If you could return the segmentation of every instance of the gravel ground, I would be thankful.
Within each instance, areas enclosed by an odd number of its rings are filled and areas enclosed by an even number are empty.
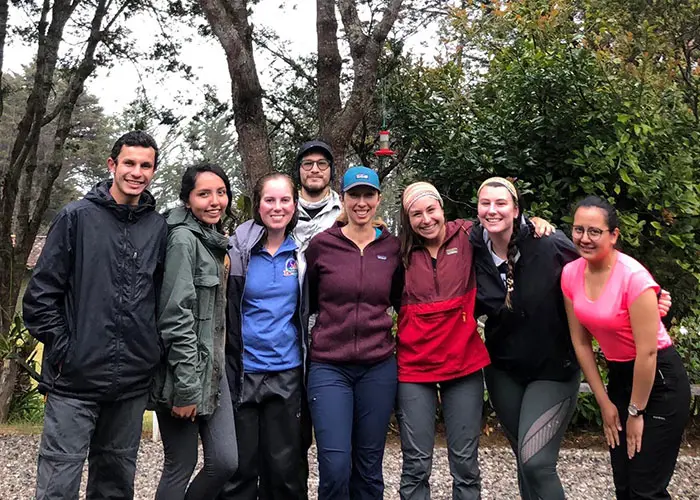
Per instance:
[[[559,470],[568,498],[584,500],[613,498],[611,474],[607,452],[567,449],[562,451],[559,462]],[[0,436],[0,456],[2,460],[0,468],[0,496],[1,500],[32,499],[39,436]],[[517,487],[512,454],[509,449],[498,447],[480,449],[480,460],[483,483],[482,493],[484,499],[518,499]],[[162,445],[144,439],[139,454],[136,487],[136,499],[152,499],[160,474],[162,463]],[[700,457],[681,455],[670,489],[673,499],[700,499]],[[438,447],[435,452],[432,479],[432,496],[434,500],[447,500],[451,498],[449,470],[446,449]],[[389,444],[384,461],[384,473],[387,499],[398,499],[398,487],[401,465],[400,450],[396,444]],[[316,499],[317,474],[314,467],[310,487],[313,492],[311,498]],[[86,471],[83,476],[83,489],[86,477]]]

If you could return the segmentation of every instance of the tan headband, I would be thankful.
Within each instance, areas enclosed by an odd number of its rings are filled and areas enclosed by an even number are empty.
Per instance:
[[[518,197],[517,191],[515,187],[511,182],[504,178],[500,177],[493,177],[484,181],[479,188],[477,192],[477,198],[482,190],[485,186],[492,184],[497,184],[507,189],[517,203]]]
[[[420,199],[427,197],[433,198],[439,202],[442,207],[443,205],[443,201],[437,189],[431,184],[427,182],[416,182],[405,188],[402,201],[403,208],[407,212],[409,211],[412,205]]]

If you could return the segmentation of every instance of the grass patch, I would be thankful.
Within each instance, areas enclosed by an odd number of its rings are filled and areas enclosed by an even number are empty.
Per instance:
[[[10,424],[4,424],[0,425],[0,436],[25,435],[38,435],[42,433],[43,424],[31,423],[12,423]]]

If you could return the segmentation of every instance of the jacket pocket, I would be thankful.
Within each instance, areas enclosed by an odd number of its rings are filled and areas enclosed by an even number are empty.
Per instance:
[[[197,299],[197,303],[194,311],[194,315],[197,320],[210,320],[213,315],[215,304],[215,297],[217,288],[220,283],[219,277],[214,275],[195,275],[194,282]]]
[[[453,335],[462,331],[467,323],[473,322],[473,313],[465,314],[462,300],[450,300],[442,303],[419,304],[407,306],[405,312],[403,308],[399,320],[399,335],[398,352],[403,362],[425,364],[438,366],[446,361],[449,351],[444,342]]]

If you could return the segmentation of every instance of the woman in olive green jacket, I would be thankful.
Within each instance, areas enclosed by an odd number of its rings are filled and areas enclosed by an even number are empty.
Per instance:
[[[183,176],[180,197],[184,205],[173,210],[167,216],[169,231],[163,282],[159,302],[158,324],[165,350],[164,359],[155,378],[153,400],[164,445],[165,463],[155,500],[212,500],[237,468],[237,451],[233,413],[224,364],[226,283],[228,274],[227,250],[228,240],[221,230],[221,216],[230,212],[231,192],[229,179],[220,167],[208,163],[187,168]],[[204,451],[204,467],[188,487],[188,483],[197,463],[198,437],[201,437]]]

